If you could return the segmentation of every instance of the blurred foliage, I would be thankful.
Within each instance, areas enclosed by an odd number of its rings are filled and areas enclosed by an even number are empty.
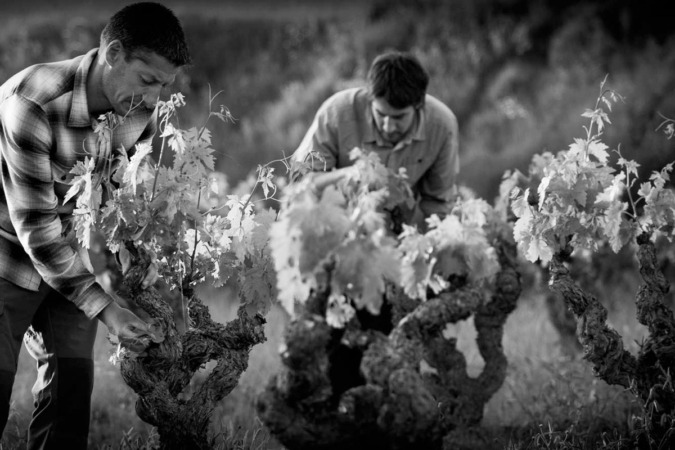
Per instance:
[[[320,103],[337,90],[362,83],[371,60],[380,51],[392,48],[415,51],[432,75],[429,91],[452,107],[460,120],[462,169],[461,181],[491,202],[505,169],[526,169],[533,153],[562,150],[581,132],[580,111],[592,106],[600,81],[609,73],[608,85],[627,99],[612,112],[613,125],[604,139],[613,148],[620,144],[623,156],[641,162],[643,175],[671,160],[672,143],[655,130],[662,120],[660,115],[675,116],[675,73],[671,71],[675,58],[671,23],[658,0],[550,0],[375,0],[363,4],[367,14],[348,18],[315,17],[303,13],[301,0],[288,5],[299,10],[294,20],[278,20],[261,13],[260,18],[229,19],[201,7],[181,16],[195,61],[173,88],[186,94],[188,105],[181,118],[185,126],[203,122],[209,90],[222,92],[215,101],[228,107],[238,122],[214,128],[214,142],[222,170],[234,185],[260,164],[294,152]],[[103,19],[87,19],[65,12],[61,18],[27,21],[9,20],[0,27],[0,82],[29,64],[74,56],[96,46]]]

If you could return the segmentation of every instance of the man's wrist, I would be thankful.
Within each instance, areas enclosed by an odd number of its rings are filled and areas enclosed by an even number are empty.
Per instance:
[[[92,283],[74,302],[79,309],[83,311],[88,318],[92,319],[98,316],[98,315],[107,305],[113,301],[113,298],[97,283]]]
[[[110,322],[111,315],[114,314],[115,310],[121,308],[116,302],[111,299],[111,300],[95,317],[107,326]]]

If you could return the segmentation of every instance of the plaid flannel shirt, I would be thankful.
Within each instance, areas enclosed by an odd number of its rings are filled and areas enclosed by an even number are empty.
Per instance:
[[[371,103],[366,88],[351,88],[336,93],[324,102],[318,111],[311,126],[293,156],[296,161],[309,161],[314,171],[326,171],[353,165],[349,155],[353,148],[357,147],[364,151],[376,153],[384,165],[395,172],[400,168],[405,168],[410,186],[419,200],[419,206],[426,217],[434,213],[448,213],[450,204],[456,197],[456,186],[459,169],[458,124],[454,113],[443,103],[431,95],[426,94],[424,106],[418,111],[411,131],[402,141],[393,146],[384,140],[377,129],[371,110]],[[312,152],[317,152],[325,158],[325,162],[306,158]]]
[[[86,54],[67,61],[34,65],[18,73],[0,86],[0,277],[29,290],[37,290],[42,280],[71,301],[89,317],[94,317],[113,300],[95,280],[79,255],[77,245],[69,234],[74,199],[64,206],[63,199],[69,188],[69,173],[72,167],[87,156],[95,157],[99,168],[110,156],[110,149],[122,146],[129,151],[137,142],[150,142],[156,130],[157,110],[150,112],[139,109],[113,130],[112,143],[102,151],[97,144],[97,136],[93,129],[96,120],[89,114],[86,93],[87,76],[98,55],[96,48]]]

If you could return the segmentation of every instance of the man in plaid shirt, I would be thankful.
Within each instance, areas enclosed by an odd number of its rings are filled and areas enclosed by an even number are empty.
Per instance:
[[[148,334],[148,325],[130,311],[121,307],[104,291],[79,255],[71,224],[74,200],[63,204],[71,168],[87,156],[94,158],[100,167],[110,156],[109,151],[122,145],[130,151],[136,143],[151,141],[156,130],[157,114],[156,105],[161,89],[173,82],[180,67],[188,64],[190,59],[181,24],[169,9],[156,3],[137,3],[123,8],[112,17],[101,34],[100,47],[71,60],[31,66],[8,80],[0,88],[0,433],[8,420],[10,398],[22,339],[38,364],[38,378],[34,387],[35,409],[28,433],[28,448],[87,448],[91,392],[93,388],[93,349],[98,319],[106,325],[111,333],[122,338],[136,338]],[[111,145],[99,147],[93,127],[96,117],[111,111],[125,119],[114,129]]]

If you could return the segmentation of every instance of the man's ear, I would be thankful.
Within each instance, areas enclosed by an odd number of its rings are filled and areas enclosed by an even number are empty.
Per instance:
[[[125,52],[122,43],[118,40],[113,40],[106,46],[105,53],[105,60],[106,64],[112,67],[120,60],[125,57]]]

